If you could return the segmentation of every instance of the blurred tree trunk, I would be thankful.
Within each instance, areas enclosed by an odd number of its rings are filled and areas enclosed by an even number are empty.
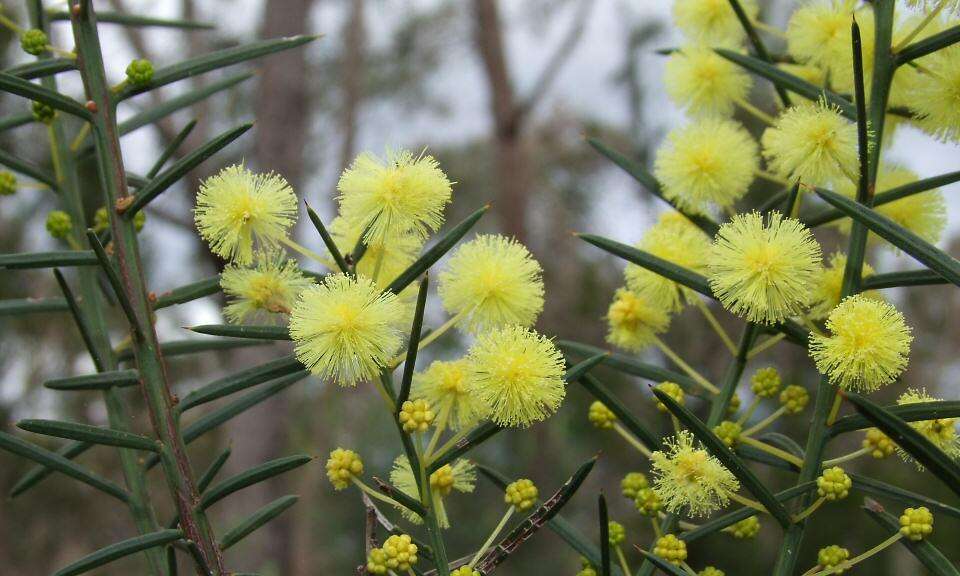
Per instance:
[[[350,12],[342,33],[343,39],[343,51],[341,60],[342,80],[342,97],[340,105],[339,124],[341,139],[340,161],[339,165],[341,170],[347,168],[355,153],[358,115],[364,93],[365,73],[365,55],[366,33],[364,20],[365,0],[351,0]]]

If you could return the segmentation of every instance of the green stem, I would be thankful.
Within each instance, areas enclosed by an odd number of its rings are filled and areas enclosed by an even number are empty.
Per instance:
[[[872,556],[902,539],[904,537],[899,531],[882,542],[861,554],[848,560],[842,562],[836,566],[818,572],[813,576],[819,576],[829,574],[838,574],[843,571]]]
[[[862,448],[841,456],[823,461],[823,467],[825,468],[838,465],[855,459],[861,456],[868,454],[873,450],[869,447],[862,447]]]
[[[463,310],[450,318],[441,326],[420,340],[418,344],[418,351],[422,350],[431,344],[456,325],[466,317],[470,310]],[[396,356],[389,362],[388,367],[394,369],[406,360],[406,352]]]
[[[740,439],[742,443],[746,444],[798,466],[802,466],[803,462],[801,459],[792,454],[746,435],[742,435]]]
[[[915,38],[935,19],[936,19],[946,6],[949,0],[940,0],[937,6],[909,33],[894,46],[892,50],[895,54],[908,45]]]
[[[460,430],[453,436],[449,439],[439,448],[434,451],[434,456],[428,460],[429,465],[436,460],[436,456],[442,455],[452,448],[461,440],[469,435],[475,428],[467,428],[465,427]]]
[[[746,409],[742,416],[737,420],[737,424],[743,426],[753,415],[756,410],[759,406],[761,401],[761,397],[755,395],[751,402]]]
[[[728,497],[732,500],[745,506],[766,514],[767,512],[766,508],[760,502],[741,495],[735,492],[729,492]]]
[[[772,116],[761,110],[744,98],[736,98],[734,101],[741,109],[759,120],[769,126],[775,124],[775,118]]]
[[[735,345],[726,331],[709,308],[709,306],[698,297],[694,296],[693,298],[695,305],[701,312],[712,328],[730,352],[735,355],[737,350]]]
[[[786,407],[781,406],[781,407],[753,426],[741,432],[743,436],[749,436],[754,435],[769,426],[784,414],[786,413]]]
[[[625,576],[631,575],[631,571],[621,547],[622,546],[616,545],[614,548],[620,564]]]
[[[468,567],[472,569],[477,563],[485,552],[493,543],[502,531],[513,514],[515,510],[515,507],[511,505],[503,516],[500,521],[483,544],[478,550],[468,565]]]
[[[826,501],[826,497],[819,497],[816,501],[801,512],[797,514],[793,517],[793,522],[796,523],[801,521],[809,516],[813,513]]]
[[[651,451],[642,443],[630,434],[619,422],[613,424],[614,430],[630,444],[640,452],[647,458],[649,459],[651,455]]]
[[[786,337],[786,334],[782,333],[777,334],[769,337],[765,340],[752,348],[748,354],[748,359],[752,359],[761,353],[778,343]]]
[[[402,505],[395,500],[375,490],[356,477],[351,477],[351,481],[362,491],[371,497],[385,503],[398,508],[399,509],[405,509],[406,507]]]
[[[331,270],[338,270],[336,264],[329,259],[297,243],[288,237],[284,237],[281,241],[284,245],[308,258],[309,258],[317,262]]]
[[[438,416],[434,433],[423,454],[423,458],[429,462],[437,445],[437,444],[445,429],[453,406],[453,398],[448,398],[444,403]]]
[[[704,377],[687,363],[666,344],[659,337],[654,336],[654,344],[660,349],[662,353],[691,378],[705,389],[712,394],[716,394],[720,391]]]

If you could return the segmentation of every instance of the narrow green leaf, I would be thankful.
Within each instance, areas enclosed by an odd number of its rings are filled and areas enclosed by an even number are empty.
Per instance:
[[[65,250],[61,251],[4,254],[0,255],[0,268],[13,269],[29,269],[79,266],[97,266],[99,262],[92,250]]]
[[[457,458],[469,452],[496,434],[504,429],[490,421],[486,421],[475,428],[465,437],[459,441],[448,450],[436,457],[430,464],[428,470],[432,473],[444,465],[452,462]]]
[[[128,296],[126,290],[118,272],[97,235],[92,229],[87,229],[87,235],[88,241],[104,272],[116,298],[130,325],[138,334],[143,334],[143,330],[140,321]]]
[[[960,417],[960,401],[932,401],[930,402],[922,402],[900,405],[888,405],[883,408],[892,415],[907,422]],[[867,428],[873,426],[872,421],[862,415],[849,415],[840,418],[829,428],[829,435],[834,436],[843,433]]]
[[[122,136],[155,122],[176,112],[206,99],[212,95],[230,88],[252,77],[254,73],[248,72],[229,76],[223,79],[166,100],[157,106],[151,106],[118,124],[118,133]]]
[[[395,278],[386,289],[398,294],[416,279],[424,273],[456,244],[475,224],[489,209],[491,205],[487,205],[477,210],[444,234],[409,267]]]
[[[960,286],[960,261],[938,249],[915,234],[886,217],[850,199],[836,193],[817,188],[816,192],[819,196],[894,245],[956,285]]]
[[[656,388],[651,388],[657,399],[666,406],[669,411],[697,437],[707,450],[713,454],[728,470],[736,476],[746,490],[753,494],[757,499],[780,524],[783,528],[787,528],[791,523],[790,515],[773,494],[740,459],[701,421],[690,411],[675,401],[667,394]]]
[[[902,419],[858,394],[846,392],[843,396],[852,403],[857,411],[873,424],[929,471],[943,481],[951,490],[960,496],[960,466],[915,429]]]
[[[697,383],[687,376],[656,365],[641,362],[630,356],[614,352],[610,352],[603,349],[578,342],[567,340],[559,340],[556,345],[567,354],[574,354],[588,357],[599,354],[607,354],[602,364],[620,372],[639,377],[655,382],[671,381],[677,383],[692,394],[699,394],[701,389]]]
[[[83,558],[56,572],[52,576],[72,576],[79,575],[119,559],[153,547],[161,546],[180,539],[182,535],[181,531],[167,529],[129,539],[103,548]]]
[[[27,298],[23,299],[14,299],[0,300],[0,317],[7,316],[15,316],[38,313],[55,312],[62,312],[68,310],[67,302],[62,298]]]
[[[897,66],[903,65],[914,60],[933,53],[960,42],[960,25],[954,25],[952,27],[913,43],[901,50],[895,54],[895,62]]]
[[[779,86],[806,98],[816,101],[822,97],[830,104],[837,106],[842,114],[852,121],[856,121],[856,112],[854,104],[849,100],[836,93],[806,81],[771,64],[754,57],[738,53],[729,49],[715,48],[716,53],[747,70],[772,82],[775,86]]]
[[[426,516],[427,512],[426,508],[416,499],[397,489],[393,486],[382,480],[377,477],[373,477],[375,485],[378,491],[389,497],[416,514],[422,518]]]
[[[632,433],[646,446],[652,450],[658,449],[660,445],[659,439],[645,427],[635,415],[595,377],[589,374],[584,374],[578,381],[588,392],[612,411],[628,430]]]
[[[188,284],[160,294],[153,306],[156,309],[160,309],[175,305],[181,304],[202,298],[220,292],[220,280],[219,275],[209,278]]]
[[[584,234],[578,233],[577,236],[588,243],[619,257],[711,298],[714,297],[706,277],[661,258],[623,243],[592,234]]]
[[[404,367],[402,374],[400,391],[396,400],[395,415],[399,416],[403,404],[409,397],[416,364],[423,324],[423,318],[429,283],[429,276],[425,273],[419,285],[417,299],[405,356]]]
[[[206,509],[228,496],[240,490],[299,467],[312,461],[313,457],[303,454],[280,458],[270,461],[235,475],[210,487],[201,498],[200,507]]]
[[[475,568],[483,574],[489,574],[514,551],[522,544],[535,534],[537,530],[554,517],[569,501],[580,487],[595,465],[597,457],[593,457],[578,468],[560,489],[535,510],[521,523],[512,530],[495,546],[488,552],[482,556]]]
[[[24,493],[55,472],[56,470],[43,464],[40,464],[32,468],[19,479],[11,489],[9,496],[12,499]],[[95,445],[85,442],[69,442],[57,450],[56,454],[67,460],[71,460],[93,447]]]
[[[259,509],[227,532],[220,540],[220,546],[223,551],[228,549],[262,526],[274,519],[295,504],[299,496],[289,495],[277,499]]]
[[[294,36],[292,37],[268,39],[221,50],[197,57],[185,60],[173,65],[157,69],[149,85],[145,86],[136,86],[128,85],[117,94],[117,100],[121,101],[141,93],[158,88],[177,81],[277,52],[297,47],[315,40],[317,36]]]
[[[899,540],[934,576],[959,576],[960,572],[928,538],[915,542],[906,537]],[[872,519],[887,530],[890,535],[898,533],[900,528],[898,518],[884,511],[883,506],[872,500],[866,498],[863,508]]]
[[[606,500],[602,492],[598,495],[598,518],[600,535],[599,536],[599,545],[601,553],[601,561],[599,566],[601,576],[610,576],[611,572],[610,543],[609,545],[609,520]]]
[[[350,268],[319,216],[304,199],[304,203],[309,217],[314,226],[319,234],[327,249],[333,258],[341,272],[346,273],[350,273]]]
[[[56,280],[67,304],[75,325],[79,332],[86,348],[91,357],[98,372],[105,371],[107,366],[99,348],[96,344],[93,332],[80,308],[79,304],[68,284],[58,268],[54,268],[53,272]]]
[[[205,492],[220,471],[226,463],[232,452],[232,448],[228,447],[221,451],[199,478],[197,484],[197,491],[201,494]]]
[[[112,482],[98,476],[59,454],[47,450],[7,433],[0,431],[0,448],[9,452],[38,463],[51,470],[60,472],[116,498],[124,502],[128,501],[128,495],[124,490]]]
[[[0,165],[6,166],[13,171],[27,176],[50,187],[50,188],[57,191],[58,187],[55,177],[51,174],[47,173],[43,168],[31,162],[16,157],[4,151],[0,150]]]
[[[31,112],[20,114],[7,116],[0,119],[0,132],[20,127],[34,122],[34,118]]]
[[[126,387],[139,384],[139,374],[137,370],[130,369],[126,370],[111,371],[79,376],[54,379],[48,380],[43,383],[44,387],[51,389],[65,391],[105,390],[114,387]]]
[[[759,515],[758,511],[748,507],[742,507],[734,511],[712,518],[693,529],[679,534],[678,538],[687,542],[692,542],[711,534],[718,532],[751,516]],[[794,486],[775,495],[778,501],[785,502],[795,499],[815,489],[816,481],[811,481]]]
[[[703,231],[710,236],[714,236],[719,228],[718,224],[708,217],[688,213],[680,208],[673,202],[667,199],[663,194],[659,182],[646,170],[637,163],[595,139],[588,138],[588,143],[596,150],[630,175],[650,193],[662,200],[686,217]]]
[[[5,73],[26,80],[34,79],[57,74],[63,72],[75,70],[76,68],[73,60],[65,58],[45,58],[14,66],[2,71]]]
[[[182,398],[177,408],[181,413],[190,409],[282,376],[300,372],[306,375],[307,371],[295,356],[289,355],[241,371],[218,379],[192,391]]]
[[[157,441],[152,439],[129,432],[79,423],[40,419],[26,419],[17,423],[17,427],[23,430],[43,435],[104,445],[156,452],[158,450]]]
[[[960,509],[943,503],[931,498],[881,481],[870,477],[854,473],[848,473],[854,485],[858,491],[882,498],[887,498],[914,507],[922,505],[928,507],[934,513],[942,513],[960,519]]]
[[[729,0],[729,3],[740,23],[748,38],[756,56],[761,60],[772,64],[774,61],[768,51],[751,19],[742,6],[739,0]],[[774,86],[784,106],[788,108],[791,104],[791,100],[784,87],[776,84]]]
[[[237,325],[225,324],[223,325],[203,325],[188,327],[186,328],[193,332],[207,335],[251,339],[278,340],[291,340],[289,329],[285,326],[257,325]]]
[[[193,119],[188,122],[165,147],[160,155],[145,176],[149,180],[154,179],[169,159],[175,153],[197,125],[197,120]]]
[[[919,286],[948,284],[949,282],[938,274],[930,270],[924,269],[914,270],[871,275],[863,278],[861,286],[863,290],[871,290],[911,286]]]
[[[78,117],[83,120],[91,119],[91,113],[81,104],[73,99],[23,79],[4,72],[0,72],[0,90],[49,105],[55,109]]]
[[[804,449],[795,441],[786,435],[775,432],[765,432],[757,438],[782,449],[802,459],[804,456]]]
[[[567,369],[564,375],[563,380],[568,383],[577,380],[581,377],[589,372],[593,368],[605,360],[610,354],[605,352],[590,357],[574,365]]]
[[[96,16],[98,23],[118,24],[133,27],[160,27],[184,29],[213,29],[217,26],[211,23],[179,19],[171,19],[157,18],[120,12],[98,10]],[[67,11],[59,10],[49,10],[48,19],[55,21],[59,20],[70,21],[70,16]]]
[[[267,345],[274,344],[273,340],[224,339],[186,339],[162,343],[160,347],[162,355],[166,358],[199,353],[220,351],[246,347]],[[129,361],[133,359],[133,351],[128,347],[117,351],[117,361]]]
[[[217,153],[250,129],[254,124],[247,123],[223,133],[186,155],[153,179],[138,191],[129,207],[123,212],[123,216],[128,219],[132,218],[144,207],[204,161]]]

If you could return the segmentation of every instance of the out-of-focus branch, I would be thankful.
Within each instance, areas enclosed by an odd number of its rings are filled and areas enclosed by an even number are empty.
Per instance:
[[[366,37],[364,0],[352,0],[349,17],[345,23],[343,32],[342,83],[342,97],[339,122],[342,137],[340,155],[340,170],[347,168],[355,153],[358,114],[364,94],[365,64],[366,56],[365,51]]]

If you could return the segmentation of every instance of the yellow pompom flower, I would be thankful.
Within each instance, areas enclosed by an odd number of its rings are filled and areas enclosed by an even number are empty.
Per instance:
[[[446,270],[439,275],[438,292],[445,309],[452,314],[466,314],[466,322],[459,324],[471,332],[512,324],[528,327],[534,323],[543,308],[544,298],[544,287],[539,264],[522,244],[513,239],[500,235],[480,235],[473,240],[460,246],[453,254]]]
[[[682,267],[702,274],[706,272],[706,265],[711,247],[711,239],[679,212],[669,211],[662,214],[655,225],[646,231],[637,248]],[[627,285],[631,290],[646,297],[653,302],[655,306],[674,312],[681,310],[690,299],[697,297],[690,289],[645,268],[631,263],[625,268],[625,277]]]
[[[874,210],[913,232],[928,242],[935,244],[940,240],[947,223],[947,211],[946,204],[942,191],[938,189],[932,189],[874,207]],[[893,163],[886,162],[881,166],[877,178],[876,187],[878,194],[919,180],[917,173]],[[856,187],[849,181],[837,183],[835,188],[837,192],[852,198],[856,196]],[[849,231],[851,224],[850,220],[845,218],[839,221],[838,226],[843,231]],[[880,239],[875,235],[870,235],[870,239]]]
[[[277,252],[272,254],[263,253],[257,256],[255,267],[248,268],[233,264],[228,265],[221,274],[220,285],[227,298],[227,304],[224,309],[224,315],[231,323],[242,323],[250,317],[260,317],[269,319],[282,314],[289,314],[300,292],[315,284],[313,280],[303,274],[295,260],[285,259],[282,253]]]
[[[469,361],[465,359],[454,361],[434,361],[427,369],[415,375],[410,396],[415,399],[425,399],[440,412],[449,409],[448,426],[452,429],[462,429],[475,424],[487,414],[488,408],[470,392],[470,382],[471,374]]]
[[[927,131],[945,140],[960,141],[960,47],[955,45],[931,54],[923,59],[924,72],[918,75],[909,102],[910,106],[921,118],[920,125]]]
[[[255,244],[268,249],[276,247],[286,236],[288,228],[295,223],[297,215],[297,200],[292,189],[284,178],[273,173],[256,174],[239,165],[233,165],[208,178],[201,183],[194,212],[196,225],[203,239],[207,241],[215,254],[241,264],[248,264],[253,261]]]
[[[433,472],[430,476],[432,502],[439,525],[443,528],[448,528],[450,524],[442,499],[455,491],[463,493],[472,493],[476,483],[476,466],[468,460],[458,459],[452,464],[447,464]],[[391,484],[405,494],[415,500],[419,501],[418,486],[408,459],[404,456],[400,456],[395,459],[390,475]],[[422,519],[415,513],[403,507],[400,512],[409,521],[416,524],[422,523]]]
[[[828,317],[826,326],[831,335],[812,334],[810,338],[809,353],[816,363],[819,372],[828,376],[832,383],[846,390],[871,392],[894,381],[906,367],[912,339],[910,328],[906,325],[903,315],[892,305],[883,301],[873,300],[860,295],[854,295],[843,300]]]
[[[354,278],[344,274],[326,276],[322,283],[303,290],[291,313],[290,330],[298,359],[314,374],[323,377],[331,377],[341,385],[353,385],[359,381],[372,378],[397,351],[401,344],[404,310],[396,295],[388,292],[381,293],[372,281],[361,276]]]
[[[664,197],[673,201],[681,208],[694,213],[706,213],[710,207],[729,208],[744,195],[753,181],[759,162],[757,144],[745,129],[734,121],[718,119],[705,119],[673,131],[668,135],[666,143],[657,152],[654,169],[655,175],[662,185]]]
[[[931,12],[936,10],[960,12],[960,0],[906,0],[906,4],[911,7],[917,9],[927,12]],[[943,4],[943,8],[939,7]]]
[[[785,178],[798,179],[810,185],[823,185],[831,181],[843,178],[855,180],[858,173],[858,145],[856,125],[843,117],[837,108],[822,101],[815,103],[799,103],[789,108],[780,115],[773,126],[766,129],[761,139],[763,154],[771,171]]]
[[[704,516],[727,505],[730,493],[739,490],[739,483],[735,476],[704,448],[694,441],[693,435],[687,431],[683,431],[666,440],[666,451],[656,451],[651,456],[652,472],[654,476],[654,489],[669,511],[678,512],[686,506],[692,516]]]
[[[752,79],[742,68],[724,58],[708,47],[687,47],[673,53],[666,62],[664,74],[664,85],[670,98],[694,117],[720,116],[729,117],[734,113],[736,103],[747,98],[752,86]]]
[[[385,241],[373,238],[366,244],[363,256],[356,266],[357,273],[372,278],[376,275],[378,287],[384,288],[415,261],[423,245],[423,239],[412,233],[407,233],[394,236]],[[337,217],[329,224],[329,231],[339,250],[344,254],[352,252],[356,246],[364,230],[361,225],[354,224],[342,217]]]
[[[350,222],[368,232],[364,239],[371,242],[384,242],[412,232],[419,237],[426,237],[429,231],[436,231],[442,224],[444,207],[451,201],[452,185],[433,157],[422,155],[416,158],[410,151],[388,152],[386,162],[370,153],[360,154],[341,176],[338,183],[340,214]]]
[[[726,309],[753,322],[774,324],[800,312],[810,303],[813,283],[820,268],[821,249],[809,230],[797,220],[784,217],[778,212],[770,212],[765,225],[763,216],[757,212],[736,215],[721,227],[714,242],[708,266],[710,287]]]
[[[843,278],[847,261],[847,255],[841,252],[836,252],[830,256],[828,265],[821,269],[813,286],[813,296],[812,303],[809,313],[810,318],[818,320],[826,318],[833,309],[839,304],[841,299]],[[874,270],[868,263],[864,262],[862,268],[862,277],[865,278],[874,274]],[[873,291],[863,292],[864,297],[881,299],[879,294]]]
[[[565,395],[563,357],[552,341],[532,330],[519,326],[507,326],[481,334],[468,352],[471,371],[469,390],[488,408],[490,420],[501,426],[517,426],[524,427],[548,417],[558,409]]]
[[[607,342],[628,351],[638,352],[653,342],[657,334],[665,332],[668,328],[670,323],[670,316],[663,308],[657,305],[647,297],[627,289],[623,288],[617,290],[614,299],[609,308],[606,316],[608,327]]]
[[[956,418],[937,418],[935,419],[911,422],[910,425],[949,457],[953,459],[960,458],[960,438],[956,432]],[[897,405],[906,405],[927,402],[941,401],[942,399],[931,396],[923,389],[908,388],[897,400]],[[913,460],[905,450],[897,446],[896,449],[903,459],[907,461]]]
[[[869,428],[865,433],[862,443],[862,448],[870,450],[870,455],[876,459],[882,459],[888,457],[895,451],[896,447],[895,443],[885,434],[877,428]]]
[[[847,92],[853,92],[853,72],[851,23],[856,11],[856,0],[817,0],[798,7],[789,20],[786,32],[788,53],[800,62],[816,66],[828,73],[834,88]],[[865,77],[865,85],[869,87],[874,55],[874,34],[873,15],[865,8],[866,14],[857,14],[857,21],[860,27]]]
[[[674,22],[686,38],[693,42],[707,45],[732,47],[740,45],[745,36],[741,25],[728,0],[674,0],[672,14]],[[741,0],[741,5],[749,18],[753,20],[757,17],[759,10],[756,0]]]
[[[409,535],[403,534],[399,535],[395,534],[387,538],[382,547],[372,549],[368,556],[366,570],[372,574],[383,574],[399,572],[408,572],[418,561],[418,548]]]
[[[329,480],[333,485],[335,490],[342,490],[348,487],[353,478],[357,477],[363,474],[364,467],[361,459],[357,453],[351,450],[341,448],[337,448],[331,452],[325,466]]]

